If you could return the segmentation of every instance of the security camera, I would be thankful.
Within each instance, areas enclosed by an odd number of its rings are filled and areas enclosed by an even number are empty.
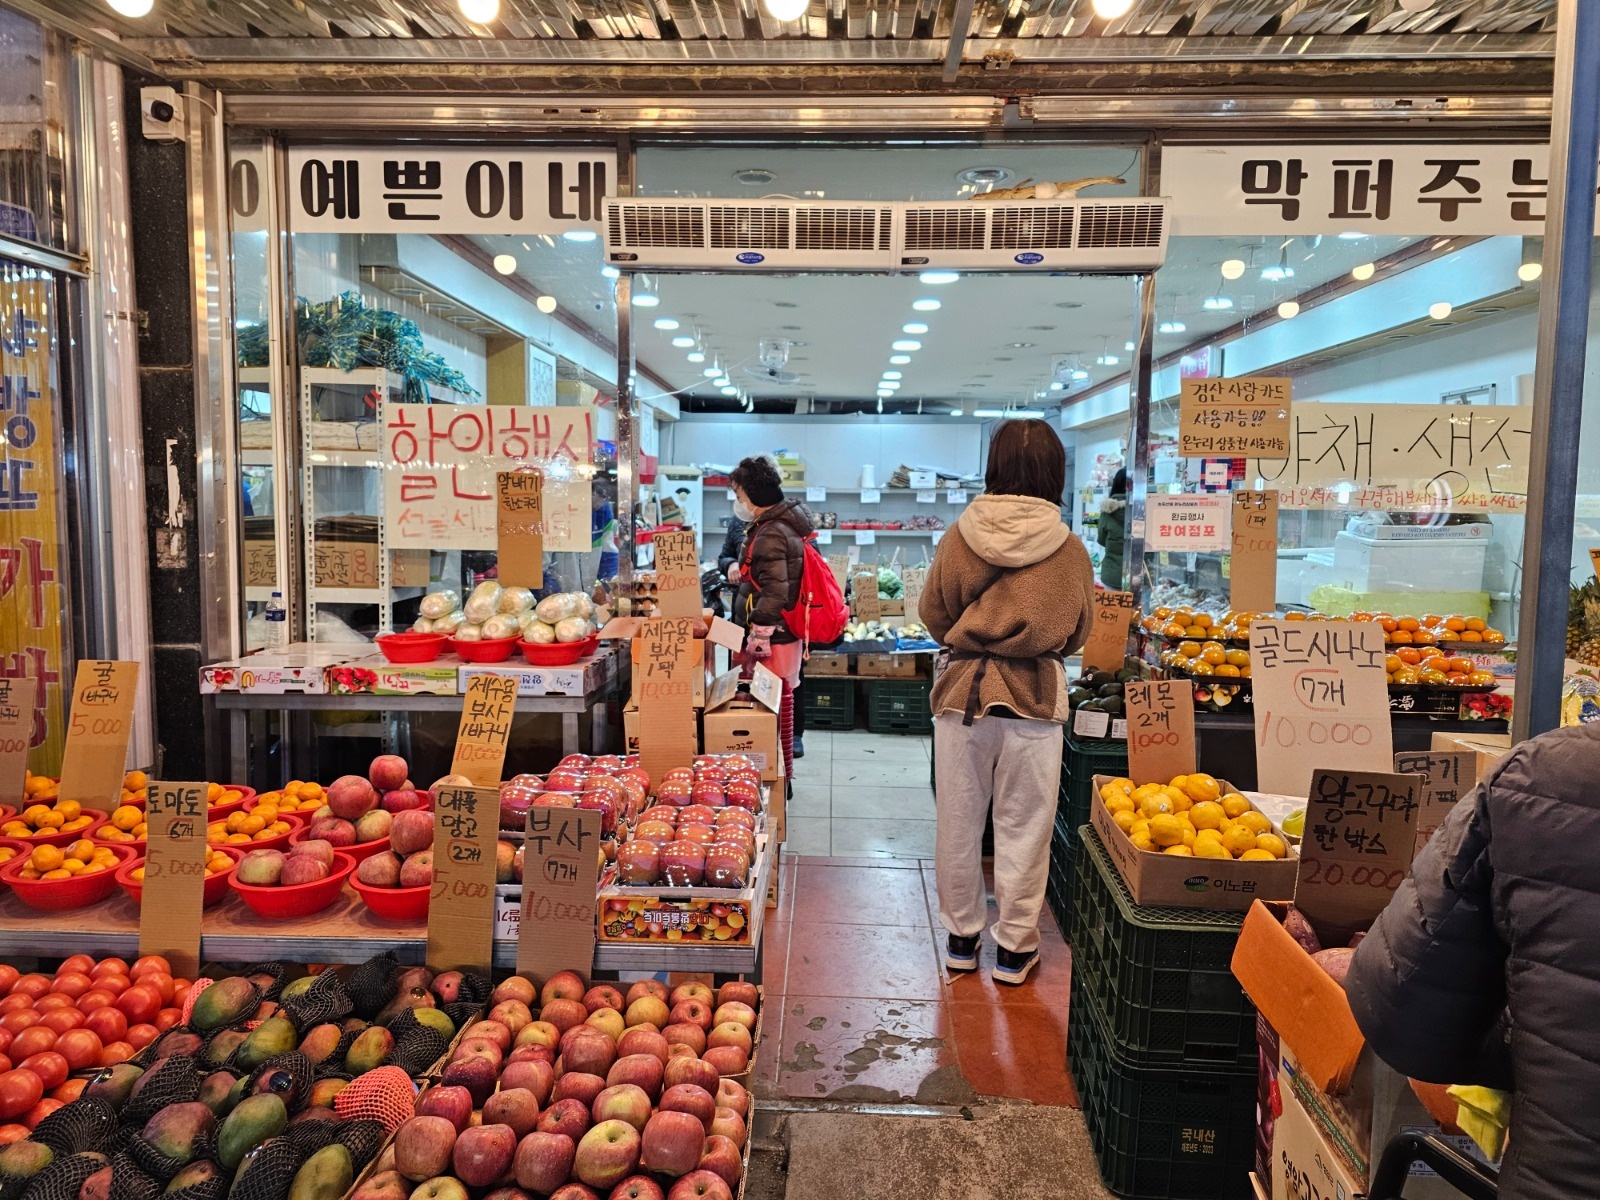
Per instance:
[[[141,123],[143,136],[152,141],[171,142],[183,141],[186,136],[186,121],[179,93],[172,87],[142,87],[141,92]]]

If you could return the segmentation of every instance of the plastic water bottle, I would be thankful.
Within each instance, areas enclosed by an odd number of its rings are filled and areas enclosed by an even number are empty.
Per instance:
[[[265,611],[265,619],[267,624],[266,650],[282,650],[287,644],[288,631],[286,610],[283,604],[281,591],[273,591]]]

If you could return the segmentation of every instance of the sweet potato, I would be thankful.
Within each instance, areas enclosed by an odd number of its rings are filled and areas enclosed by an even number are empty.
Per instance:
[[[1331,978],[1342,986],[1344,985],[1354,953],[1353,949],[1346,947],[1337,947],[1320,951],[1312,955],[1313,959]]]
[[[1284,928],[1308,954],[1315,955],[1322,949],[1320,941],[1310,923],[1298,909],[1290,907],[1284,921]]]

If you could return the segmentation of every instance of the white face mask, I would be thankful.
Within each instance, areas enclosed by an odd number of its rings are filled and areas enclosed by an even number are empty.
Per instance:
[[[732,510],[735,517],[741,521],[748,523],[754,520],[756,515],[753,509],[743,499],[736,499],[733,503]]]

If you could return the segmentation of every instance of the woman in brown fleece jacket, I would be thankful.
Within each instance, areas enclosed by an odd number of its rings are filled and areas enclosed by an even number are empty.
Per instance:
[[[1062,757],[1062,727],[1068,716],[1063,658],[1087,640],[1093,610],[1094,576],[1087,550],[1060,519],[1066,457],[1057,434],[1041,420],[1019,420],[1002,423],[991,437],[985,494],[975,499],[941,541],[928,575],[918,612],[942,647],[932,695],[935,728],[937,830],[936,868],[941,920],[948,933],[946,962],[953,970],[974,970],[987,907],[982,867],[982,833],[992,801],[995,836],[996,981],[1020,985],[1038,960],[1038,917],[1043,903]]]

